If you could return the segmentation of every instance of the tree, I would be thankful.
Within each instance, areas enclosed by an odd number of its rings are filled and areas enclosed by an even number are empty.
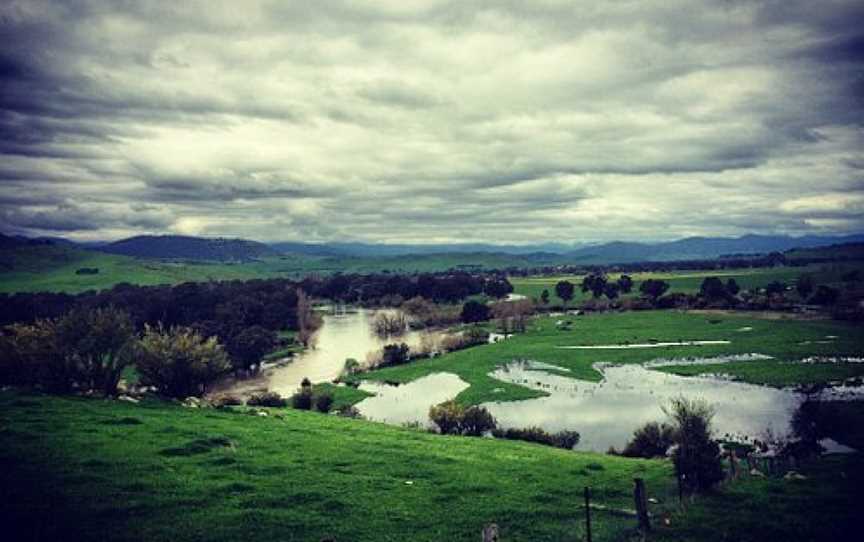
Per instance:
[[[72,391],[76,383],[77,372],[74,360],[64,352],[58,341],[56,320],[38,320],[30,325],[16,324],[6,328],[4,334],[0,336],[0,383],[13,385],[36,386],[51,392],[60,393]]]
[[[740,287],[737,282],[734,278],[728,278],[726,285],[726,290],[731,297],[737,296],[740,291]]]
[[[116,393],[118,383],[125,367],[132,363],[131,349],[135,335],[134,328],[128,313],[111,307],[91,310],[75,309],[57,321],[56,329],[58,346],[76,365],[79,383],[86,389],[96,390],[107,395]]]
[[[669,284],[663,280],[655,279],[647,279],[640,284],[640,292],[644,295],[650,298],[654,302],[669,289]]]
[[[474,323],[488,320],[490,316],[490,308],[485,304],[474,300],[470,300],[463,305],[461,316],[462,323]]]
[[[835,304],[839,297],[840,292],[836,289],[825,285],[819,285],[816,291],[810,299],[810,303],[826,306]]]
[[[278,341],[276,333],[261,326],[255,325],[246,328],[230,338],[226,346],[227,350],[231,357],[233,366],[235,371],[243,370],[248,371],[255,366],[259,367],[263,356],[272,350]]]
[[[682,397],[672,399],[664,411],[672,420],[677,446],[673,452],[672,457],[676,473],[684,486],[693,491],[703,491],[708,490],[723,479],[723,472],[719,445],[712,437],[712,420],[715,412],[705,400],[692,400]]]
[[[499,299],[504,297],[513,292],[514,289],[511,283],[505,278],[497,278],[486,281],[484,289],[484,293],[494,298]]]
[[[594,298],[598,298],[604,294],[605,288],[608,281],[607,277],[601,273],[591,273],[584,278],[581,285],[581,291],[584,293],[590,291]]]
[[[404,343],[399,344],[388,344],[383,347],[381,366],[388,366],[404,364],[408,361],[409,349],[408,345]]]
[[[540,296],[540,300],[541,302],[544,306],[548,304],[550,295],[548,289],[544,289],[541,294]]]
[[[796,284],[796,290],[801,299],[802,300],[806,300],[814,290],[814,282],[812,276],[807,274],[803,274],[798,277]]]
[[[669,449],[675,442],[676,437],[674,428],[670,425],[665,423],[650,422],[635,430],[632,438],[621,452],[621,455],[628,457],[640,457],[644,458],[665,457]]]
[[[709,301],[716,300],[720,300],[724,299],[729,295],[726,287],[720,278],[711,276],[713,277],[706,277],[701,284],[700,289],[700,296]]]
[[[215,337],[206,339],[190,328],[180,327],[165,329],[161,327],[153,328],[147,326],[136,348],[136,364],[144,385],[153,385],[166,396],[178,398],[203,395],[210,384],[230,370],[231,366],[226,353]]]
[[[569,301],[573,299],[575,288],[573,284],[567,280],[563,280],[558,282],[555,287],[556,296],[560,298],[564,302],[565,306]]]
[[[783,294],[787,290],[787,286],[785,283],[778,281],[773,281],[765,287],[767,295]]]
[[[619,296],[619,287],[617,282],[610,282],[605,285],[604,291],[604,295],[611,301],[615,299]]]
[[[633,284],[633,280],[630,276],[625,274],[620,276],[617,282],[620,291],[625,294],[630,293],[632,289]]]

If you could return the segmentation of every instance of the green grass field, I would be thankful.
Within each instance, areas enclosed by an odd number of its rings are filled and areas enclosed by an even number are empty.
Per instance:
[[[596,454],[572,452],[524,443],[487,439],[443,436],[321,414],[289,410],[266,418],[216,410],[195,410],[155,401],[136,406],[117,401],[31,396],[2,391],[0,395],[0,451],[4,529],[8,533],[12,524],[39,534],[27,540],[148,540],[183,541],[288,540],[317,541],[329,535],[340,541],[425,540],[476,540],[483,525],[494,520],[502,527],[503,540],[580,540],[581,532],[580,504],[583,487],[589,484],[606,505],[631,509],[632,477],[643,477],[654,494],[669,494],[674,480],[666,461],[632,460]],[[595,517],[596,540],[611,540],[634,521]]]
[[[8,250],[0,255],[0,293],[46,291],[73,293],[104,289],[123,282],[141,285],[174,284],[191,281],[273,278],[295,278],[315,273],[425,272],[442,271],[453,269],[501,268],[527,264],[520,257],[492,254],[443,254],[364,258],[330,258],[288,255],[241,263],[191,262],[140,259],[66,247],[41,245]],[[85,267],[99,269],[99,273],[92,275],[76,275],[75,270]]]
[[[706,277],[715,276],[725,281],[733,277],[742,289],[749,289],[763,287],[774,281],[778,281],[793,285],[801,274],[811,274],[817,284],[825,284],[838,285],[842,275],[852,269],[864,269],[860,262],[844,263],[819,264],[797,267],[756,268],[717,270],[685,270],[668,272],[630,273],[634,283],[633,290],[629,297],[639,296],[639,285],[646,279],[662,279],[670,284],[669,293],[682,293],[693,294],[698,292],[702,282]],[[543,290],[548,289],[550,296],[550,305],[556,306],[561,304],[561,300],[555,296],[555,285],[562,280],[568,280],[576,285],[576,291],[570,304],[574,305],[590,298],[591,292],[584,293],[579,289],[584,275],[560,275],[562,276],[513,277],[509,279],[514,286],[514,292],[535,299],[539,299]],[[615,281],[619,277],[620,273],[613,273],[608,276]]]
[[[188,409],[151,399],[135,406],[121,401],[31,395],[6,390],[0,393],[0,488],[4,534],[9,540],[204,541],[317,541],[330,537],[338,541],[477,541],[483,524],[494,521],[501,527],[502,541],[584,541],[582,489],[590,485],[594,496],[592,519],[594,541],[635,540],[635,519],[616,510],[632,509],[632,478],[645,478],[655,517],[651,540],[689,541],[752,540],[844,540],[842,534],[856,524],[864,471],[861,455],[836,457],[802,469],[808,480],[752,479],[729,485],[690,504],[685,513],[679,510],[669,461],[629,459],[491,439],[441,436],[368,422],[287,409],[270,409],[268,418],[224,410]]]
[[[633,311],[560,317],[538,317],[530,323],[527,332],[495,344],[475,347],[431,359],[356,375],[352,379],[386,380],[406,382],[437,372],[453,372],[472,385],[456,398],[464,404],[477,404],[488,401],[519,400],[538,396],[540,392],[493,379],[487,375],[497,367],[513,360],[527,359],[554,364],[571,370],[570,377],[597,382],[602,376],[591,367],[594,362],[639,363],[658,358],[754,353],[770,355],[777,358],[750,366],[748,362],[723,365],[722,371],[749,382],[785,385],[826,381],[864,374],[864,363],[795,365],[788,363],[810,356],[864,356],[864,337],[860,332],[860,326],[836,321],[809,321],[760,319],[736,315],[711,315],[673,311]],[[555,348],[560,346],[644,343],[653,340],[661,342],[688,340],[729,340],[732,344],[620,350],[567,350]],[[667,369],[684,374],[709,371],[703,366]],[[572,321],[571,330],[560,330],[557,321]],[[827,341],[826,336],[837,336]]]

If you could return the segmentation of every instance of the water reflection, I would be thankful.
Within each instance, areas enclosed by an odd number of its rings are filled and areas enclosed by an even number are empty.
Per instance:
[[[392,385],[374,382],[363,382],[359,389],[376,394],[356,404],[356,408],[363,416],[369,419],[397,425],[408,423],[417,423],[429,427],[428,413],[431,406],[454,398],[462,391],[468,388],[469,384],[456,375],[449,373],[435,373],[401,385]]]
[[[391,343],[405,343],[412,347],[418,346],[424,334],[431,333],[424,331],[409,331],[398,337],[390,338],[381,338],[373,333],[370,324],[375,315],[375,311],[360,309],[352,311],[325,315],[323,325],[316,335],[315,347],[295,356],[288,364],[268,370],[264,375],[263,384],[271,390],[284,395],[290,395],[298,388],[303,378],[308,378],[314,383],[331,381],[339,376],[347,358],[353,358],[364,363],[368,353],[379,350],[385,345]]]
[[[537,425],[549,431],[576,430],[583,436],[577,449],[603,451],[612,446],[621,449],[635,430],[646,422],[666,419],[661,407],[671,398],[682,395],[693,398],[703,398],[716,407],[715,430],[719,437],[728,434],[757,437],[769,430],[775,435],[787,435],[793,410],[803,401],[803,395],[790,391],[701,377],[683,377],[649,370],[637,365],[611,366],[600,367],[605,378],[597,383],[577,380],[537,370],[530,365],[520,363],[497,370],[491,375],[497,379],[548,392],[550,396],[525,401],[488,403],[484,405],[492,412],[502,427],[522,427]]]

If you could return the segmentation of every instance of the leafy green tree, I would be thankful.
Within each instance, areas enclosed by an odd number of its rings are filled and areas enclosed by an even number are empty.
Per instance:
[[[702,282],[700,288],[700,296],[707,300],[718,300],[725,299],[728,295],[727,289],[720,278],[712,276],[713,277],[706,277]]]
[[[814,282],[812,276],[807,274],[803,274],[798,277],[796,284],[796,290],[802,300],[806,300],[814,290]]]
[[[617,282],[610,282],[605,285],[603,293],[610,301],[615,299],[619,297],[619,287]]]
[[[617,282],[620,292],[626,294],[631,292],[633,285],[633,281],[630,276],[625,274],[620,276]]]
[[[581,284],[581,291],[584,293],[590,291],[594,298],[599,298],[604,294],[608,279],[603,273],[591,273],[584,278]]]
[[[125,367],[133,363],[131,352],[135,337],[134,326],[128,314],[112,307],[88,310],[79,308],[72,311],[57,321],[56,330],[58,345],[68,358],[74,362],[77,370],[79,383],[82,387],[109,395],[116,393],[118,383]]]
[[[737,282],[734,278],[728,278],[726,285],[726,290],[731,297],[737,296],[741,289]]]
[[[566,280],[558,282],[555,287],[556,296],[564,302],[565,306],[573,297],[575,290],[575,286],[570,282]]]
[[[540,295],[540,299],[541,303],[545,306],[549,303],[550,294],[548,290],[549,289],[544,289]]]
[[[657,279],[647,279],[640,284],[640,292],[647,297],[649,297],[654,302],[669,289],[669,284],[665,281]]]
[[[183,327],[165,329],[161,327],[153,328],[147,326],[136,348],[136,363],[143,384],[155,386],[161,393],[170,397],[181,398],[204,395],[209,385],[231,370],[228,356],[215,337],[205,338],[191,329]]]
[[[675,470],[685,487],[693,491],[706,491],[724,479],[719,444],[712,437],[712,421],[714,414],[713,408],[703,400],[693,400],[682,397],[672,399],[664,411],[672,420],[677,445],[672,455]]]
[[[226,345],[226,349],[230,355],[234,371],[248,371],[255,367],[259,367],[263,356],[272,350],[277,342],[277,336],[275,332],[258,325],[253,325],[242,330],[231,338]]]
[[[474,323],[488,320],[490,317],[490,308],[485,304],[475,300],[470,300],[464,304],[461,313],[461,320],[465,323]]]
[[[497,299],[502,298],[513,292],[514,289],[511,283],[505,278],[498,278],[489,280],[485,283],[484,292],[488,295]]]
[[[72,391],[76,383],[77,372],[74,359],[66,355],[58,340],[56,320],[39,320],[30,325],[16,324],[6,327],[5,332],[0,338],[0,383],[5,385],[32,386],[39,387],[49,392],[62,393]]]

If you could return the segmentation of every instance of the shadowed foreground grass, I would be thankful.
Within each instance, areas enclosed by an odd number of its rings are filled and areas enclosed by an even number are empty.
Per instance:
[[[421,540],[476,540],[484,523],[494,521],[500,524],[505,540],[580,540],[582,527],[579,509],[583,487],[590,484],[611,506],[629,508],[633,476],[645,477],[648,487],[668,492],[672,480],[670,464],[663,461],[634,460],[560,450],[531,444],[487,439],[440,436],[363,421],[292,410],[273,410],[268,418],[216,410],[193,410],[155,401],[139,405],[94,399],[45,397],[5,392],[0,393],[0,484],[2,488],[4,528],[17,528],[21,540],[132,540],[317,541],[328,535],[342,541]],[[622,522],[596,520],[597,540],[613,539],[621,533]]]
[[[481,525],[494,520],[502,527],[502,541],[582,541],[582,487],[590,485],[604,507],[631,509],[632,477],[645,478],[649,493],[669,505],[675,492],[669,463],[567,451],[511,441],[442,436],[313,413],[273,409],[267,418],[231,411],[186,409],[156,400],[137,405],[96,399],[45,397],[7,391],[0,393],[0,517],[9,540],[317,541],[329,536],[341,541],[419,540],[424,541],[478,540]],[[657,527],[648,540],[842,540],[856,521],[864,471],[860,455],[833,458],[805,471],[808,480],[747,480],[695,501],[684,515],[674,513],[668,527],[656,516]],[[634,519],[594,512],[594,540],[632,540]]]

